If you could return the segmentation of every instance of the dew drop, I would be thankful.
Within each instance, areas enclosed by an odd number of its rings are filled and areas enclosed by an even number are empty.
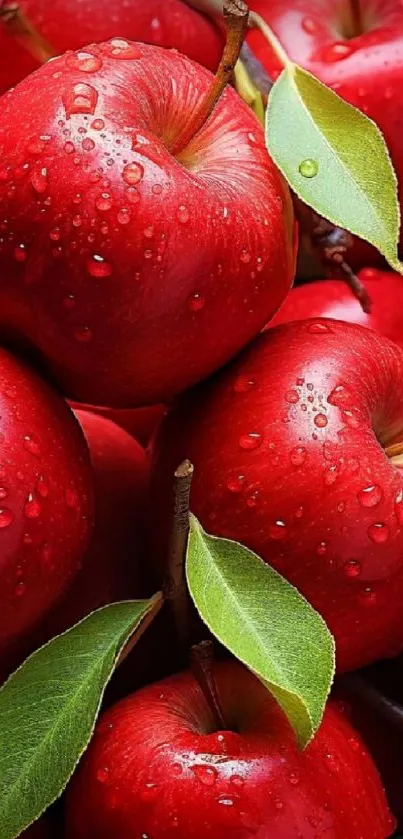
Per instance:
[[[65,500],[68,507],[73,508],[77,508],[78,506],[78,498],[77,494],[73,489],[69,488],[68,487],[65,491]]]
[[[10,526],[14,520],[14,514],[10,509],[2,507],[0,510],[0,529],[6,528]]]
[[[91,124],[91,128],[98,131],[103,130],[105,127],[105,123],[103,119],[97,118],[98,119],[93,120]]]
[[[325,48],[321,53],[321,59],[327,63],[331,63],[346,59],[353,54],[355,50],[353,46],[347,43],[339,42],[340,43],[335,43]]]
[[[90,275],[97,278],[102,278],[109,277],[112,272],[111,265],[101,256],[95,253],[87,262],[87,270]]]
[[[24,506],[24,513],[27,518],[32,519],[36,519],[40,517],[41,511],[41,505],[39,501],[34,497],[33,493],[30,493]]]
[[[371,508],[377,506],[381,501],[383,497],[383,493],[381,487],[376,484],[365,487],[357,493],[357,497],[359,502],[361,506],[367,508]]]
[[[188,208],[184,205],[180,205],[178,208],[177,213],[177,217],[178,221],[182,224],[187,224],[190,218],[190,213]]]
[[[37,480],[36,484],[36,488],[39,494],[44,498],[46,498],[49,494],[49,487],[42,475]]]
[[[131,163],[126,165],[123,170],[123,178],[126,183],[131,186],[139,183],[142,179],[144,175],[144,167],[140,164],[136,162]]]
[[[95,143],[91,138],[87,137],[82,142],[82,147],[84,151],[90,151],[94,149],[95,147]]]
[[[242,435],[239,439],[239,445],[241,449],[249,451],[255,450],[261,446],[262,442],[262,438],[260,434],[256,432],[249,432],[248,434]]]
[[[381,523],[375,523],[370,526],[367,531],[369,539],[376,544],[383,544],[388,540],[389,536],[389,529],[386,523],[379,522]]]
[[[354,429],[358,429],[361,425],[361,419],[357,411],[356,412],[349,410],[342,410],[341,415],[342,419],[349,428]]]
[[[127,225],[130,221],[131,217],[131,213],[129,209],[125,208],[122,208],[118,211],[117,216],[117,220],[119,224],[123,225]]]
[[[250,252],[246,249],[244,248],[241,252],[240,257],[240,261],[245,264],[248,264],[251,260],[251,256]]]
[[[69,141],[67,141],[64,145],[64,149],[67,154],[71,154],[75,151],[75,147],[73,143]]]
[[[6,487],[2,486],[0,488],[0,500],[4,500],[7,496],[9,491]]]
[[[27,435],[23,437],[23,446],[28,452],[36,457],[40,457],[41,453],[40,447],[37,441],[35,441],[31,436]]]
[[[206,786],[214,786],[218,777],[218,773],[215,767],[202,764],[196,764],[191,768],[195,775],[202,784]]]
[[[23,263],[26,261],[27,257],[27,250],[25,245],[24,244],[20,244],[15,247],[14,252],[14,258],[15,258],[17,262]]]
[[[96,199],[95,204],[96,208],[102,212],[107,212],[112,208],[113,202],[110,194],[105,192]]]
[[[312,35],[315,34],[321,30],[321,26],[320,22],[310,17],[304,17],[301,22],[302,29],[308,34]]]
[[[117,60],[137,60],[141,58],[141,53],[137,45],[120,38],[113,38],[108,44],[104,45],[105,52],[111,57]]]
[[[199,293],[197,291],[188,298],[187,305],[190,311],[197,312],[203,309],[205,305],[205,297]]]
[[[87,343],[91,341],[93,337],[92,332],[88,326],[83,326],[77,328],[74,332],[74,337],[78,342],[83,343]]]
[[[370,587],[366,587],[359,593],[359,599],[362,605],[369,607],[376,605],[377,599],[376,594]]]
[[[328,420],[325,414],[321,413],[320,413],[315,416],[314,420],[314,424],[319,428],[325,428],[328,424]]]
[[[66,113],[66,117],[69,118],[73,115],[82,114],[94,114],[98,100],[98,92],[93,86],[85,83],[78,83],[71,89],[65,90],[62,96],[63,103]]]
[[[14,592],[17,597],[19,597],[23,596],[26,592],[26,585],[22,580],[15,585]]]
[[[316,552],[318,556],[322,556],[326,555],[328,546],[326,542],[321,542],[317,547]]]
[[[109,769],[106,767],[102,767],[97,771],[96,776],[97,781],[101,784],[106,784],[109,778]]]
[[[227,483],[227,488],[231,493],[238,494],[242,492],[245,486],[245,476],[241,474],[228,478]]]
[[[300,779],[298,773],[294,772],[291,772],[289,775],[289,780],[291,784],[295,786],[299,784],[300,783]]]
[[[102,61],[99,56],[98,56],[86,51],[81,51],[79,52],[67,54],[66,59],[66,65],[72,69],[78,70],[84,72],[91,73],[99,71],[102,67]]]
[[[313,159],[307,158],[301,162],[298,168],[301,175],[305,178],[311,178],[315,177],[318,173],[319,169],[318,163]]]
[[[339,473],[339,469],[337,465],[332,465],[327,468],[323,473],[323,479],[325,486],[329,486],[333,485],[336,481]]]
[[[155,233],[155,229],[154,226],[150,225],[146,227],[143,232],[144,237],[148,239],[152,239],[153,238]]]
[[[230,807],[234,806],[235,801],[231,798],[222,796],[218,799],[218,804],[223,806]]]
[[[345,562],[343,566],[343,570],[347,577],[351,578],[355,578],[361,575],[362,569],[361,564],[356,560],[352,559]]]
[[[43,167],[38,169],[31,173],[30,177],[30,181],[33,188],[38,194],[42,194],[46,191],[48,184],[48,173],[47,168]]]
[[[235,393],[243,393],[250,392],[255,386],[255,381],[251,377],[244,375],[240,375],[237,379],[234,384],[233,389]]]
[[[290,454],[290,460],[293,466],[300,466],[304,464],[306,460],[307,456],[307,451],[305,447],[299,446],[293,448]]]
[[[274,524],[269,527],[269,537],[274,540],[279,541],[283,540],[287,535],[287,528],[285,522],[281,520],[277,520]]]
[[[290,404],[295,404],[299,402],[300,397],[297,391],[292,389],[292,390],[287,391],[284,396],[286,402]]]

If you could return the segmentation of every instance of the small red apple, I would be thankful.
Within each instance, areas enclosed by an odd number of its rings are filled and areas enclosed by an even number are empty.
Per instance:
[[[403,146],[401,140],[403,124],[403,6],[399,0],[315,0],[252,0],[251,5],[271,26],[289,55],[350,103],[360,109],[378,124],[386,139],[400,183],[400,199],[403,207]],[[277,76],[281,68],[266,39],[256,30],[249,35],[250,44],[273,78]],[[357,268],[369,263],[369,253],[377,263],[378,257],[375,251],[370,252],[365,243],[357,243],[359,248],[348,257]]]
[[[49,610],[70,584],[79,567],[91,536],[92,514],[92,474],[86,441],[78,423],[65,402],[25,364],[2,349],[0,353],[0,439],[1,445],[0,468],[0,657],[12,642],[28,632],[31,626]]]
[[[215,370],[255,336],[281,304],[292,282],[295,264],[292,209],[288,190],[265,149],[263,130],[254,115],[230,87],[225,90],[207,123],[185,147],[171,153],[191,125],[196,107],[211,88],[213,78],[208,71],[181,56],[158,48],[116,39],[51,61],[3,97],[0,131],[0,200],[2,208],[0,255],[0,334],[27,340],[39,350],[60,385],[70,395],[89,403],[131,407],[164,401]]]
[[[163,498],[170,498],[173,470],[187,456],[195,466],[190,508],[209,532],[243,542],[294,584],[322,614],[336,638],[338,670],[353,669],[396,652],[403,647],[403,623],[401,617],[401,599],[403,595],[403,478],[398,450],[389,447],[403,442],[403,350],[368,329],[332,320],[312,319],[270,329],[234,362],[208,382],[186,395],[164,421],[154,447],[156,508],[162,510]]]
[[[393,823],[374,764],[354,730],[336,707],[330,703],[317,736],[303,753],[298,750],[295,737],[284,714],[262,684],[253,676],[233,661],[215,666],[218,693],[229,730],[218,730],[202,692],[190,673],[183,673],[144,689],[117,704],[102,717],[92,742],[72,783],[67,801],[67,839],[130,839],[144,837],[155,839],[247,839],[253,835],[262,839],[375,839],[386,839],[393,831]]]
[[[321,317],[332,318],[362,325],[374,330],[403,346],[403,280],[401,276],[372,269],[363,269],[359,274],[359,278],[369,294],[372,304],[371,314],[366,314],[358,301],[344,282],[340,280],[331,280],[317,281],[299,286],[292,290],[278,312],[268,325],[269,328],[295,320],[302,320],[312,317]]]
[[[46,0],[20,0],[19,4],[23,12],[43,36],[59,54],[69,49],[78,50],[91,41],[103,41],[117,36],[153,44],[164,47],[172,47],[214,71],[217,67],[222,49],[222,36],[212,22],[189,7],[180,0],[138,0],[134,3],[129,3],[125,0],[115,0],[112,9],[108,0],[52,0],[51,4]],[[0,93],[16,84],[39,66],[38,62],[25,51],[0,25]]]
[[[81,403],[71,402],[71,408],[78,411],[82,410],[97,414],[111,420],[125,430],[141,444],[147,446],[154,434],[160,422],[167,411],[167,407],[163,405],[155,405],[147,407],[134,409],[117,409],[87,405]]]

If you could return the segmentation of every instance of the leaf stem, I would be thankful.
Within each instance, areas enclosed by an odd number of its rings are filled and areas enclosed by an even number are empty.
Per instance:
[[[227,37],[222,57],[210,89],[179,135],[173,143],[170,149],[172,155],[177,155],[184,149],[203,127],[213,111],[225,88],[231,80],[234,69],[239,57],[248,22],[249,10],[244,0],[224,0],[224,17],[226,25]]]
[[[55,50],[33,25],[23,11],[18,3],[7,2],[7,0],[0,5],[0,22],[3,26],[6,32],[12,37],[36,60],[41,64],[56,56]]]
[[[174,481],[173,496],[174,504],[172,528],[168,554],[168,579],[165,588],[165,597],[171,608],[175,624],[179,646],[183,652],[188,642],[190,603],[185,575],[186,555],[189,532],[189,505],[190,491],[194,468],[189,460],[185,460],[174,473]]]
[[[262,16],[257,13],[252,11],[249,16],[249,27],[258,29],[266,39],[283,68],[284,69],[292,66],[292,62],[289,57],[286,51],[281,44],[279,40],[271,28],[262,17]]]
[[[212,714],[215,725],[218,731],[227,729],[223,712],[218,693],[214,673],[214,646],[211,640],[206,640],[192,647],[191,652],[191,669],[194,676],[200,687]]]

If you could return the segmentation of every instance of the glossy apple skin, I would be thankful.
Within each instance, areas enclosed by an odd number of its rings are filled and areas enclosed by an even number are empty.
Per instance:
[[[63,400],[25,364],[2,349],[0,353],[0,417],[1,450],[0,473],[1,477],[0,534],[0,659],[10,643],[28,632],[31,626],[49,610],[70,584],[80,565],[91,536],[93,509],[93,490],[92,473],[86,440],[73,414]]]
[[[115,0],[112,14],[108,0],[70,0],[69,4],[61,0],[54,0],[51,4],[46,0],[21,0],[20,6],[31,21],[53,47],[57,55],[69,49],[78,50],[91,41],[101,42],[117,36],[175,49],[214,71],[219,62],[223,46],[223,38],[219,31],[210,20],[196,12],[180,0],[136,0],[135,4],[127,3],[123,0]],[[39,66],[38,62],[0,27],[0,94],[15,85]]]
[[[403,627],[400,608],[403,586],[403,474],[386,455],[382,446],[403,440],[403,350],[366,328],[330,320],[316,319],[289,324],[267,331],[240,358],[203,386],[186,395],[163,424],[154,447],[154,503],[163,505],[169,494],[174,469],[186,456],[196,466],[192,488],[191,509],[209,532],[243,542],[290,580],[322,614],[336,638],[338,670],[353,669],[396,652],[403,647]]]
[[[277,313],[267,326],[269,328],[296,320],[302,320],[312,317],[325,317],[358,324],[372,329],[403,346],[403,279],[400,275],[371,269],[363,269],[358,276],[369,293],[372,303],[371,314],[364,313],[360,304],[345,283],[340,280],[323,280],[299,286],[292,290]]]
[[[67,839],[132,839],[134,835],[165,839],[244,839],[257,835],[261,839],[315,839],[321,835],[334,839],[386,839],[394,829],[375,767],[354,730],[340,712],[329,704],[318,736],[303,753],[298,750],[295,737],[281,709],[257,679],[234,662],[216,665],[216,680],[224,715],[238,731],[217,731],[201,690],[190,673],[183,673],[146,688],[117,704],[102,717],[93,740],[73,781],[67,801]]]
[[[158,426],[168,409],[165,405],[155,405],[147,407],[135,409],[116,409],[83,404],[72,402],[70,407],[78,411],[82,410],[97,414],[112,421],[129,433],[133,437],[143,446],[147,446],[152,438]]]
[[[163,401],[207,375],[229,359],[262,328],[284,299],[293,279],[295,263],[292,210],[288,190],[265,150],[263,130],[252,113],[231,88],[223,94],[210,120],[177,161],[163,145],[171,143],[211,84],[212,74],[182,56],[150,46],[114,41],[88,48],[85,59],[72,53],[49,63],[3,98],[0,143],[4,180],[0,180],[0,203],[7,218],[0,258],[0,335],[22,335],[41,351],[57,381],[68,394],[88,403],[132,407]]]
[[[384,134],[400,182],[400,200],[403,207],[403,146],[401,140],[403,128],[403,7],[399,0],[359,0],[366,31],[356,37],[346,38],[349,28],[349,13],[350,3],[346,0],[330,0],[326,2],[298,0],[253,0],[251,7],[261,14],[273,29],[290,56],[350,103],[360,109],[377,123]],[[260,33],[253,31],[249,37],[251,46],[273,76],[277,76],[280,67],[267,42]],[[378,255],[363,243],[358,243],[357,248],[348,257],[356,267],[363,267],[371,259],[378,262]]]

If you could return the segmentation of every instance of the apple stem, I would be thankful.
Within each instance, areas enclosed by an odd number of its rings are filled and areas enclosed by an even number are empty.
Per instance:
[[[363,30],[363,26],[362,15],[361,9],[360,0],[350,0],[351,24],[351,37],[356,37],[362,34]]]
[[[403,454],[403,444],[401,441],[400,443],[390,445],[390,446],[386,447],[385,452],[387,456],[391,459],[393,459],[397,457],[401,457]]]
[[[345,684],[348,690],[364,701],[397,728],[403,731],[403,706],[380,691],[366,679],[359,675],[355,674],[349,674],[341,678],[340,683]]]
[[[211,640],[206,640],[192,647],[191,652],[191,670],[202,691],[213,717],[215,726],[218,731],[227,729],[223,712],[219,698],[214,673],[214,646]]]
[[[0,6],[0,20],[6,32],[12,37],[36,60],[41,64],[56,56],[56,53],[50,44],[46,41],[29,20],[25,14],[21,9],[18,3],[3,1]]]
[[[179,644],[183,652],[188,642],[189,626],[189,610],[190,604],[185,575],[186,554],[189,532],[189,504],[190,492],[194,469],[189,460],[185,460],[177,469],[174,474],[173,502],[174,501],[173,521],[168,553],[168,578],[164,592],[166,600],[171,608],[174,620]]]
[[[200,105],[192,115],[190,121],[186,123],[183,129],[170,148],[172,155],[178,155],[201,130],[211,115],[226,86],[231,80],[234,69],[239,57],[247,27],[249,12],[248,6],[241,0],[224,0],[224,14],[227,36],[223,54],[211,87]]]

